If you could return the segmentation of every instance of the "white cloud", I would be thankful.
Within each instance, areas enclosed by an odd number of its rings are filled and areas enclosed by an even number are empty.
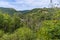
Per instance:
[[[35,7],[38,6],[39,7],[40,6],[41,8],[42,5],[46,6],[46,3],[48,6],[49,1],[50,0],[44,0],[46,1],[42,0],[15,0],[17,4],[21,3],[26,5]],[[48,3],[47,3],[47,2],[48,2]]]
[[[23,10],[35,8],[40,7],[45,7],[49,5],[49,1],[51,0],[14,0],[14,2],[9,2],[6,0],[5,1],[1,0],[0,3],[0,7],[10,7],[14,8],[18,10]],[[52,0],[55,2],[56,2],[56,0]]]
[[[9,3],[8,2],[0,1],[0,6],[9,6],[10,7]]]
[[[0,7],[12,7],[14,6],[8,3],[10,2],[1,1],[0,2]]]
[[[13,5],[12,5],[8,2],[4,1],[0,1],[0,7],[12,8],[18,9],[17,6]]]

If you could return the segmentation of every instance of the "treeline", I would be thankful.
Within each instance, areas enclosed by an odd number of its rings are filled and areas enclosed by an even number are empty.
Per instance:
[[[45,8],[43,9],[34,9],[24,14],[19,13],[21,14],[16,13],[12,15],[11,15],[7,13],[0,13],[0,40],[60,40],[60,9],[56,8],[52,9],[54,8],[48,8],[50,9]]]

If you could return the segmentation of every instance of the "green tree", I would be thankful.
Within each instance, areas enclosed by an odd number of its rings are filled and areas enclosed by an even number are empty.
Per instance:
[[[4,17],[3,22],[3,30],[6,32],[8,32],[10,27],[11,18],[10,15],[6,14],[3,14]]]
[[[26,27],[24,27],[17,29],[15,32],[16,34],[19,39],[20,40],[33,40],[34,39],[34,35],[32,30]]]
[[[3,25],[4,17],[2,13],[0,13],[0,29],[4,28],[3,27]]]
[[[60,39],[60,21],[58,20],[47,20],[43,22],[42,21],[42,25],[38,31],[36,35],[37,35],[37,40],[53,40],[58,39],[56,40]]]
[[[18,17],[15,13],[12,18],[11,25],[11,27],[12,31],[13,31],[20,27],[20,17]]]

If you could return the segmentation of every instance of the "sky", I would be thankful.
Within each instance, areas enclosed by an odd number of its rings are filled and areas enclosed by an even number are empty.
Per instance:
[[[29,10],[35,8],[40,8],[47,7],[51,4],[50,3],[49,1],[51,0],[0,0],[0,7],[13,8],[17,10]],[[56,3],[58,4],[59,2],[59,0],[53,0],[53,4]]]

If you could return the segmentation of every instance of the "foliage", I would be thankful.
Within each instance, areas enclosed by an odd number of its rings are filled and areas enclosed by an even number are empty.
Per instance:
[[[17,11],[13,9],[7,9],[9,8],[5,9],[3,8],[2,10],[0,7],[0,40],[60,40],[60,9],[58,8],[38,8],[30,10],[22,11]],[[4,9],[4,10],[3,11],[3,9]],[[5,11],[6,11],[6,12],[5,13]],[[11,14],[10,15],[10,13],[11,13]],[[13,13],[13,14],[12,15],[12,13]]]

